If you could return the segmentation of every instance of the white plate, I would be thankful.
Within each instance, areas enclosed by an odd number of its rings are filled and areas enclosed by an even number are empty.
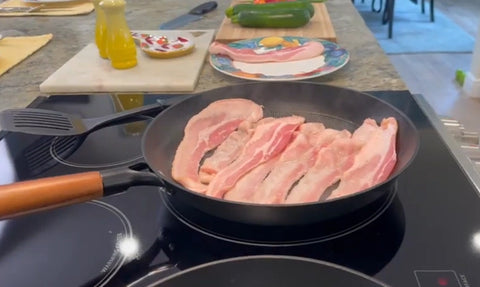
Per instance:
[[[313,78],[329,74],[343,67],[349,60],[349,53],[335,43],[320,39],[314,39],[301,37],[285,36],[284,39],[290,42],[295,40],[302,44],[311,41],[318,41],[324,45],[325,50],[322,55],[314,58],[303,60],[287,62],[263,63],[245,63],[234,61],[227,56],[210,54],[210,63],[214,69],[230,76],[245,79],[259,81],[274,81],[299,80]],[[257,49],[261,47],[260,42],[264,37],[233,42],[228,44],[231,47],[242,49]],[[281,49],[281,47],[276,47],[276,49]]]

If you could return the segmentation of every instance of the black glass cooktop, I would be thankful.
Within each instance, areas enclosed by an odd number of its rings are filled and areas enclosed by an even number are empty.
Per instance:
[[[159,279],[181,270],[218,259],[257,254],[282,254],[309,257],[339,264],[367,274],[392,286],[453,286],[457,287],[480,286],[480,199],[478,193],[425,115],[407,91],[370,93],[389,102],[406,113],[417,126],[420,136],[420,148],[412,165],[389,187],[390,191],[384,200],[353,219],[328,228],[313,225],[297,228],[294,232],[304,240],[272,241],[271,237],[287,231],[241,225],[210,218],[204,214],[192,212],[172,203],[162,187],[148,186],[133,187],[120,194],[89,202],[0,221],[0,286],[145,286]],[[130,122],[104,128],[82,137],[56,137],[28,135],[17,133],[3,133],[0,142],[0,185],[30,179],[134,165],[142,160],[140,143],[142,134],[153,115],[147,115]],[[78,114],[83,117],[95,117],[142,105],[158,102],[167,103],[179,95],[83,95],[40,97],[30,106]]]

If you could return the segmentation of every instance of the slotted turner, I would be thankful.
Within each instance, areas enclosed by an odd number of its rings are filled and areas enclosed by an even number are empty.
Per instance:
[[[82,118],[76,115],[55,111],[40,109],[27,108],[23,109],[11,109],[5,110],[0,113],[0,130],[14,132],[19,132],[29,134],[55,136],[65,136],[80,135],[88,133],[102,127],[125,120],[132,117],[145,114],[149,112],[160,111],[169,106],[165,103],[154,104],[131,109],[113,114],[94,118]]]

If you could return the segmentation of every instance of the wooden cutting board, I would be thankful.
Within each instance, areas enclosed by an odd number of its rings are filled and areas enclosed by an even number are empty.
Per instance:
[[[282,29],[262,28],[249,28],[241,27],[240,25],[231,23],[230,19],[225,17],[214,40],[225,43],[246,39],[269,36],[294,36],[314,38],[319,38],[334,42],[337,42],[335,31],[326,7],[324,3],[312,3],[315,8],[315,12],[314,16],[307,25],[299,28]],[[241,2],[237,0],[232,2],[232,6]]]
[[[177,30],[173,31],[163,30],[161,31],[136,31],[160,36],[164,35],[169,36],[177,35],[190,38],[195,42],[195,50],[190,54],[181,57],[169,59],[156,59],[149,57],[137,47],[137,66],[130,69],[120,70],[112,68],[109,61],[100,57],[96,45],[92,43],[88,45],[51,75],[40,85],[40,92],[50,94],[66,94],[105,92],[190,92],[194,90],[203,65],[208,52],[208,48],[214,36],[214,30],[203,30],[187,31]]]

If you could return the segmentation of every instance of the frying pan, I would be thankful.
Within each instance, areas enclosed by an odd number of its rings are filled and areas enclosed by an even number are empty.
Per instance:
[[[415,157],[419,144],[418,134],[416,128],[406,115],[389,104],[370,95],[353,90],[320,84],[301,82],[274,82],[234,85],[195,94],[168,108],[154,118],[147,128],[142,139],[142,150],[146,164],[106,170],[99,172],[89,172],[16,183],[0,187],[0,217],[8,217],[37,210],[86,201],[119,192],[133,185],[162,185],[172,202],[179,202],[209,215],[235,222],[258,225],[279,226],[302,225],[327,221],[348,215],[385,198],[387,187],[405,170]],[[364,119],[370,117],[378,122],[387,117],[395,117],[398,123],[397,146],[397,163],[389,178],[383,182],[364,191],[338,199],[329,201],[287,205],[267,205],[242,203],[213,198],[185,189],[171,178],[171,165],[177,147],[183,137],[184,128],[190,118],[214,101],[227,98],[248,98],[264,107],[264,116],[285,116],[294,114],[304,116],[307,121],[321,121],[329,128],[354,130],[363,123]]]
[[[192,286],[231,287],[263,287],[267,286],[284,287],[292,287],[300,285],[304,287],[335,286],[378,287],[387,287],[387,285],[362,273],[334,264],[328,262],[293,256],[265,255],[259,255],[255,256],[249,256],[239,257],[216,261],[198,266],[175,274],[147,286],[156,287],[188,287]]]

